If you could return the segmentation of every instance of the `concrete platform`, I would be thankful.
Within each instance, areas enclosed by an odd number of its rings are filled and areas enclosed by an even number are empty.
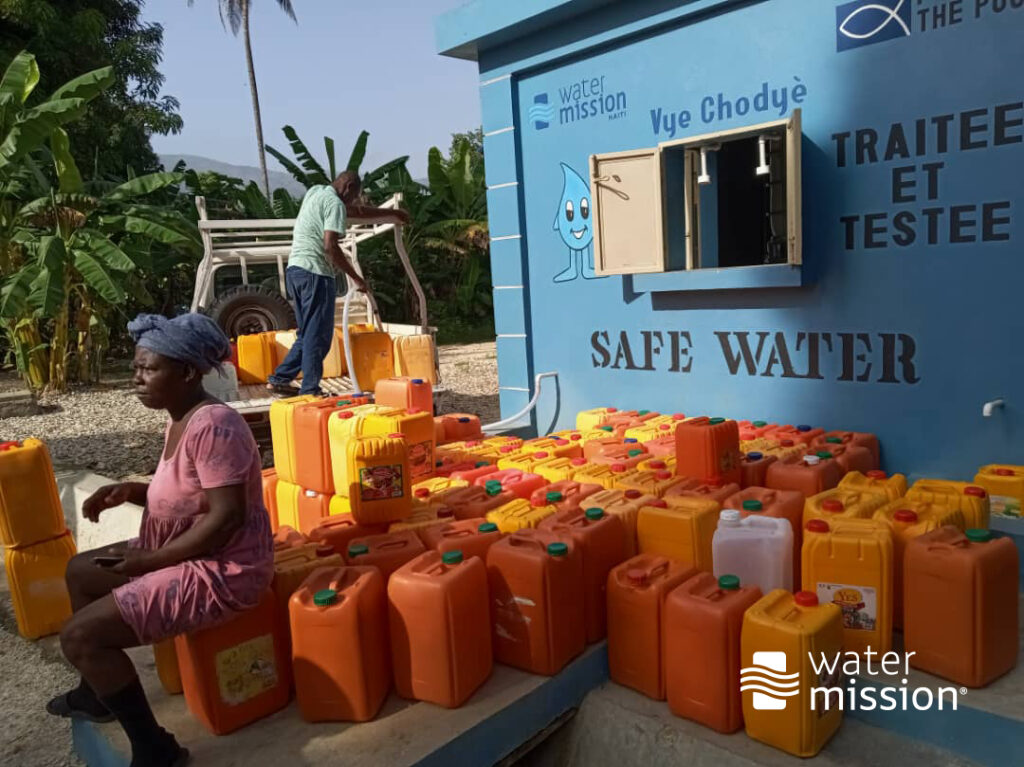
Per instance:
[[[384,765],[388,767],[472,765],[491,765],[503,760],[582,702],[588,692],[607,679],[607,653],[603,643],[592,646],[556,677],[540,677],[496,664],[492,678],[462,707],[451,711],[427,703],[409,702],[392,695],[375,721],[356,725],[336,723],[307,724],[300,717],[294,703],[287,708],[226,737],[212,735],[189,715],[182,696],[169,696],[161,689],[149,649],[131,651],[158,720],[192,751],[193,764],[226,767],[246,765]],[[119,726],[75,722],[72,729],[75,752],[91,767],[128,767],[128,743]]]

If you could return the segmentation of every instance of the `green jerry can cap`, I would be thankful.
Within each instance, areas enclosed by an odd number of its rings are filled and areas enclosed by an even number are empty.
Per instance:
[[[353,544],[348,547],[348,557],[354,557],[370,553],[369,552],[369,547],[365,544]]]
[[[563,501],[563,494],[558,491],[550,491],[552,492],[547,492],[545,498],[547,503],[550,504],[557,503]]]
[[[585,515],[588,520],[600,520],[604,515],[604,511],[599,508],[590,508],[585,511]]]
[[[820,451],[816,454],[819,459],[828,459],[833,458],[833,454],[828,451]]]
[[[549,543],[547,547],[547,552],[549,555],[557,557],[566,556],[568,552],[568,547],[566,543],[562,542]]]
[[[767,425],[767,422],[763,420],[757,420],[752,422],[752,426],[756,428],[761,428]]]
[[[314,606],[328,606],[333,604],[337,601],[338,593],[335,589],[324,589],[316,592],[313,597]]]
[[[643,455],[644,451],[639,449],[632,449],[627,452],[628,457],[633,458]]]
[[[442,558],[442,562],[449,565],[458,564],[463,561],[463,554],[461,550],[451,550],[443,553]]]
[[[479,525],[478,532],[485,533],[495,532],[499,529],[496,523],[490,522],[486,522]]]
[[[639,410],[638,412],[638,416],[645,416],[649,414],[650,410],[645,409],[643,410]]]
[[[966,530],[966,536],[970,541],[979,543],[988,542],[992,537],[991,531],[987,529],[977,528],[971,528]]]
[[[831,444],[842,444],[842,438],[833,436],[831,437],[827,437],[825,441]]]
[[[602,426],[598,429],[607,432],[611,432],[615,429],[611,426],[604,425],[606,426]]]
[[[500,494],[502,490],[501,482],[497,480],[490,480],[485,483],[484,489],[487,495],[490,496],[494,496]]]
[[[727,590],[737,590],[740,586],[740,580],[737,576],[729,574],[718,577],[718,585],[720,589]]]
[[[715,425],[719,424],[724,423],[726,419],[721,417],[714,417],[709,419],[708,423],[711,425]]]
[[[760,500],[752,499],[742,501],[742,508],[744,511],[755,512],[759,512],[763,510],[763,505]]]
[[[475,468],[481,468],[491,465],[486,461],[477,461],[475,464]]]

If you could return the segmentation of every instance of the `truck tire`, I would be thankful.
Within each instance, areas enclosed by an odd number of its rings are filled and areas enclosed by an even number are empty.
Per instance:
[[[217,299],[210,309],[209,314],[230,338],[274,330],[288,330],[296,327],[296,320],[294,312],[288,301],[276,291],[261,287],[250,285],[235,288]]]

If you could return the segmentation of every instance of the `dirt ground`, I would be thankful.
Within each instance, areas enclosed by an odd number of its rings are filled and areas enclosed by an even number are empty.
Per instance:
[[[76,391],[54,400],[54,410],[38,416],[0,419],[0,441],[35,436],[47,441],[55,462],[118,478],[148,474],[155,468],[161,447],[164,415],[144,409],[131,394],[126,381]],[[5,578],[0,577],[0,705],[0,763],[20,767],[79,767],[83,764],[71,753],[70,725],[45,714],[45,701],[75,684],[78,679],[63,659],[55,636],[36,642],[25,641],[17,633]],[[478,414],[485,424],[499,419],[496,349],[494,343],[440,348],[439,353],[443,386],[450,390],[440,397],[439,412],[466,412]],[[7,375],[7,390],[15,388]]]

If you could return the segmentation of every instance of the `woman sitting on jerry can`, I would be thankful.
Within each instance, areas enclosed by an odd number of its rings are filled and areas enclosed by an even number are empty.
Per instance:
[[[169,417],[161,459],[150,484],[129,482],[103,486],[83,503],[84,516],[95,523],[104,510],[129,502],[145,506],[138,538],[77,555],[68,565],[66,579],[74,614],[61,632],[62,652],[81,673],[79,686],[49,701],[46,710],[55,715],[101,722],[118,720],[131,742],[133,767],[179,767],[188,761],[188,751],[156,722],[131,660],[123,651],[218,624],[259,604],[272,579],[273,542],[268,517],[262,503],[261,462],[257,446],[242,416],[205,392],[201,378],[229,357],[229,340],[209,317],[190,313],[170,320],[158,315],[141,315],[127,326],[137,344],[133,364],[135,393],[147,408],[167,410]]]

